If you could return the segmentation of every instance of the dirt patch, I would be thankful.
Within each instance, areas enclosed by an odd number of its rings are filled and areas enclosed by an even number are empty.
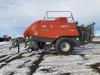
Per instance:
[[[44,53],[40,55],[39,59],[32,63],[34,64],[29,67],[31,70],[30,74],[28,75],[32,75],[34,73],[36,73],[34,72],[38,69],[36,68],[39,68],[39,65],[43,59],[44,55]]]
[[[100,44],[100,41],[93,41],[90,43],[96,44]]]
[[[52,68],[47,68],[49,69],[43,69],[39,70],[42,71],[46,73],[52,73],[57,71],[59,70],[52,70]]]
[[[26,63],[32,61],[30,60],[27,61],[23,63],[23,64],[18,67],[19,68],[23,67]]]
[[[1,60],[0,61],[0,62],[4,62],[12,56],[10,56]]]
[[[51,68],[47,68],[49,69],[42,69],[39,71],[50,72],[51,72]]]
[[[1,56],[0,57],[1,58],[2,58],[8,55],[3,55]]]
[[[91,65],[91,68],[95,69],[99,74],[100,72],[100,63],[96,63],[96,64]]]
[[[56,71],[58,70],[52,70],[52,68],[45,68],[47,69],[42,69],[39,71],[43,71],[47,73],[51,73]],[[70,73],[62,73],[64,74],[59,74],[62,75],[70,75]]]
[[[60,74],[63,75],[70,75],[72,73],[62,73],[64,74]]]
[[[5,61],[4,62],[7,64],[2,64],[0,67],[1,68],[6,65],[10,62],[17,59],[21,59],[22,58],[22,54],[25,54],[23,53],[19,54],[18,56],[11,58],[13,59],[8,60],[6,59],[9,59],[11,56],[7,58],[2,60],[3,61],[0,61],[1,62]]]
[[[57,55],[59,54],[55,51],[45,51],[42,53],[39,54],[48,54]]]
[[[88,60],[85,56],[85,54],[78,54],[86,60]]]
[[[21,59],[22,58],[22,54],[20,54],[17,56],[12,58],[12,59],[4,61],[7,63],[11,62],[12,61],[17,59]]]
[[[14,75],[14,72],[12,72],[8,75]]]
[[[5,63],[1,65],[0,68],[1,68],[7,64],[8,63]]]
[[[27,57],[30,57],[35,55],[35,53],[32,54]]]

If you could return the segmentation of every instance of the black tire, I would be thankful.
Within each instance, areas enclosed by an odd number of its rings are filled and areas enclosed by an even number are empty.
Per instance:
[[[5,40],[8,41],[10,40]]]
[[[4,40],[4,39],[0,37],[0,42],[3,42]]]
[[[45,48],[45,44],[47,43],[38,41],[38,44],[40,49],[44,49]]]
[[[67,55],[73,51],[74,49],[74,44],[72,40],[66,37],[61,37],[63,38],[60,38],[56,41],[55,46],[56,51],[60,54]],[[66,47],[67,47],[67,48],[66,49]]]

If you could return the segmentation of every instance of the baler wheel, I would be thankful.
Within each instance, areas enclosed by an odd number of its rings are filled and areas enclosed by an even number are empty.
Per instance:
[[[28,50],[27,48],[27,52],[31,53],[31,52],[35,50],[33,48],[29,48]]]
[[[65,37],[61,37],[63,38],[60,38],[56,41],[55,46],[56,51],[60,54],[66,55],[70,53],[74,50],[74,45],[72,40]]]

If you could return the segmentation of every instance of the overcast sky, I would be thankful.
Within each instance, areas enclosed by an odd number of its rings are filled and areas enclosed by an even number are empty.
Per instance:
[[[87,25],[93,22],[95,22],[96,23],[95,28],[95,33],[96,35],[100,35],[100,0],[0,0],[0,31],[1,35],[7,34],[12,36],[15,37],[19,36],[23,36],[23,33],[26,28],[31,24],[37,20],[43,19],[44,15],[46,11],[70,11],[72,12],[75,19],[75,20],[79,22],[79,25],[83,24]]]

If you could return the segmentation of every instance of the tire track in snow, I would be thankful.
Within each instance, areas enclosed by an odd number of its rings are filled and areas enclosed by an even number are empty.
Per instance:
[[[4,62],[12,56],[7,56],[1,59],[0,58],[0,62]]]
[[[91,64],[91,68],[92,68],[98,72],[99,73],[100,73],[100,69],[99,66],[100,68],[100,63],[96,63],[92,65]]]
[[[23,64],[18,67],[18,68],[22,68],[25,64],[31,61],[32,60],[29,60],[23,63]]]
[[[24,52],[25,53],[21,53],[17,55],[11,56],[9,56],[9,57],[2,60],[1,62],[3,62],[4,60],[5,64],[2,64],[0,67],[0,69],[11,62],[12,61],[17,59],[21,59],[22,58],[22,54],[26,53]]]
[[[39,68],[39,64],[40,64],[42,60],[43,62],[44,53],[41,53],[41,54],[38,60],[34,61],[32,65],[29,67],[31,70],[29,75],[34,75],[32,74],[36,72],[35,71]]]
[[[0,55],[0,59],[6,56],[8,55],[2,55],[1,57]]]
[[[29,67],[31,70],[29,75],[33,75],[40,66],[40,63],[45,59],[43,59],[45,55],[49,55],[47,54],[52,55],[59,55],[55,52],[50,52],[52,53],[48,52],[50,53],[46,52],[47,53],[44,52],[37,54],[40,55],[38,60],[34,61],[32,65]],[[61,74],[64,75],[69,75],[71,73],[64,73],[66,74]]]

